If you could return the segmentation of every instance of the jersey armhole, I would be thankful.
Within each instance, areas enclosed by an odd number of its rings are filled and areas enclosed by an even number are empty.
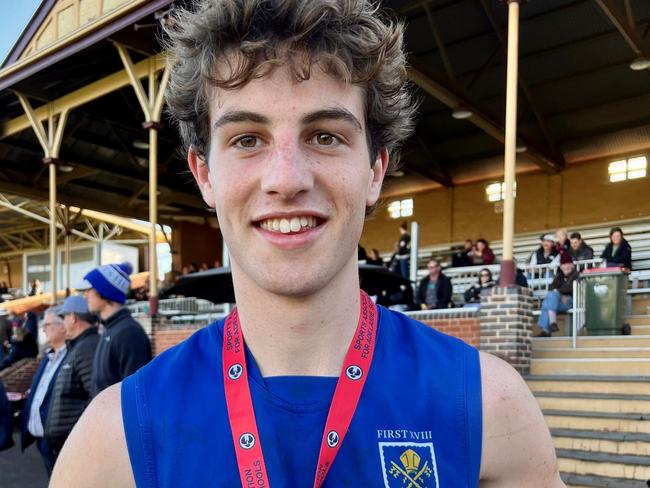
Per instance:
[[[122,383],[121,392],[122,415],[129,458],[137,488],[157,488],[156,468],[149,409],[146,395],[142,383],[142,372],[127,377]]]
[[[468,483],[470,488],[475,488],[479,486],[479,481],[481,464],[482,446],[482,389],[479,351],[472,347],[465,348],[465,370],[466,374],[465,379],[466,392],[467,438],[469,469]]]

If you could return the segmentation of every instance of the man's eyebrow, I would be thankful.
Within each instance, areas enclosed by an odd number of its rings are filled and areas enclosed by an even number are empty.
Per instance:
[[[263,124],[269,124],[270,120],[265,116],[258,113],[247,111],[227,111],[218,118],[213,125],[213,129],[216,130],[225,125],[230,123],[251,122]]]
[[[342,108],[334,107],[313,112],[306,115],[301,119],[301,124],[306,125],[323,120],[342,120],[351,123],[358,131],[362,131],[362,126],[360,122],[352,113],[347,110]]]

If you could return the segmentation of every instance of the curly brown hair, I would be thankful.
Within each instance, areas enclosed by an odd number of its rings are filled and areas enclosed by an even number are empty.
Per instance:
[[[170,81],[166,95],[168,111],[177,124],[186,150],[192,147],[203,157],[209,152],[209,102],[212,88],[236,89],[253,79],[263,77],[278,65],[287,65],[298,81],[309,79],[311,68],[316,65],[336,79],[360,86],[364,89],[368,145],[372,163],[381,149],[386,148],[390,156],[390,171],[397,168],[399,147],[413,130],[416,107],[407,81],[406,58],[403,49],[403,24],[390,19],[368,0],[201,0],[190,10],[178,10],[167,24],[165,46],[169,54]],[[217,63],[228,68],[217,69]]]

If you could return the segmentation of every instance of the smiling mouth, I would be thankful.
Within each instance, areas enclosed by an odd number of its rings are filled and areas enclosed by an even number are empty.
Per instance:
[[[257,222],[257,226],[264,230],[271,232],[285,234],[294,234],[304,232],[319,226],[324,222],[320,219],[313,216],[296,216],[289,218],[269,218]]]

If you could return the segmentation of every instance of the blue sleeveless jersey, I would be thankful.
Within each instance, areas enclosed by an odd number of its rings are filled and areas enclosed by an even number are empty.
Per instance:
[[[325,480],[324,487],[453,488],[478,487],[482,436],[481,386],[478,351],[461,341],[438,332],[401,314],[379,307],[377,342],[371,369],[347,435]],[[122,383],[122,410],[128,450],[137,487],[221,487],[236,488],[241,486],[225,399],[222,368],[223,320],[197,332],[186,341],[167,351]],[[262,377],[251,354],[247,351],[250,388],[271,488],[312,488],[322,436],[337,377]],[[257,487],[255,473],[251,473],[246,488]]]

